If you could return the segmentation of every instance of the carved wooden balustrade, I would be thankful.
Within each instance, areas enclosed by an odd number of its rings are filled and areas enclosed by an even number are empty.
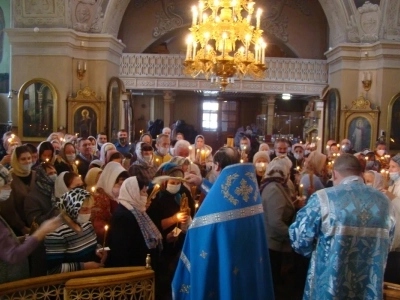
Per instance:
[[[68,299],[72,300],[85,299],[154,299],[154,288],[155,290],[154,272],[143,267],[125,267],[121,268],[110,268],[72,272],[27,279],[0,285],[0,299],[5,300],[11,299],[18,300],[32,299],[39,300],[57,300]]]
[[[311,95],[319,95],[322,90],[327,86],[328,74],[328,69],[326,60],[301,59],[289,58],[266,58],[267,69],[265,78],[261,80],[255,81],[245,77],[243,80],[235,79],[234,83],[228,85],[228,90],[245,92],[280,93],[287,93]],[[201,76],[195,79],[189,78],[183,74],[183,64],[185,57],[184,55],[167,54],[147,54],[125,53],[121,56],[120,67],[120,77],[124,82],[126,89],[160,89],[185,90],[208,89],[218,89],[217,85]]]

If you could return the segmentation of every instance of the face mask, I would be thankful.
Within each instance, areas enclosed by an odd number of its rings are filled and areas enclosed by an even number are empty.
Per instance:
[[[167,184],[167,188],[166,189],[169,193],[174,194],[175,194],[180,190],[181,186],[181,184],[175,185],[171,184]]]
[[[371,183],[366,183],[367,186],[371,186],[372,188],[373,184]]]
[[[162,155],[166,155],[168,152],[168,148],[163,147],[159,147],[161,148],[158,148],[158,152]]]
[[[397,172],[391,172],[390,171],[389,176],[392,181],[396,181],[399,177],[400,179],[400,174]]]
[[[382,156],[387,152],[384,150],[377,150],[377,154],[380,156]]]
[[[257,163],[255,164],[257,171],[261,172],[266,170],[266,168],[267,164],[265,163]]]
[[[21,169],[26,172],[31,171],[32,164],[30,163],[28,164],[26,164],[20,165]]]
[[[241,150],[243,151],[248,149],[248,146],[243,144],[241,144],[240,147]]]
[[[120,191],[120,187],[113,187],[112,189],[112,193],[114,197],[114,199],[117,199],[119,195]]]
[[[89,222],[91,215],[92,214],[79,214],[76,221],[77,223],[82,224]]]
[[[277,156],[281,156],[286,157],[287,155],[287,153],[277,153]]]
[[[53,175],[48,175],[50,179],[54,182],[56,181],[57,175],[58,174],[51,174]]]
[[[67,155],[66,156],[66,157],[69,163],[70,162],[71,163],[75,161],[76,155],[74,154],[69,154]]]
[[[287,153],[290,153],[292,148],[290,147],[287,148]]]
[[[143,156],[143,160],[147,162],[150,162],[152,158],[152,155],[145,155],[147,156]]]
[[[126,138],[119,138],[119,143],[121,144],[125,144],[126,142]]]
[[[305,155],[309,155],[310,154],[310,150],[305,150],[304,154],[305,152]]]
[[[303,154],[295,153],[294,156],[296,160],[299,160],[303,158]]]
[[[367,161],[366,164],[366,169],[372,169],[370,168],[374,167],[375,162],[373,161]]]
[[[343,147],[342,145],[342,149],[344,152],[348,152],[350,150],[350,146],[346,145],[344,145]]]

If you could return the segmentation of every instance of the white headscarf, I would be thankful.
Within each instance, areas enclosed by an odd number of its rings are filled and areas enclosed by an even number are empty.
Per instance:
[[[101,174],[97,183],[97,188],[102,188],[106,194],[112,198],[113,198],[112,194],[113,196],[112,190],[115,184],[116,180],[121,173],[126,171],[122,166],[121,164],[114,162],[109,162],[105,167]]]
[[[60,173],[57,177],[55,183],[55,187],[54,194],[56,198],[60,198],[63,194],[69,191],[68,187],[65,184],[64,179],[64,175],[69,172],[67,171]]]
[[[104,143],[101,148],[100,151],[100,160],[104,163],[105,163],[106,157],[106,153],[108,150],[112,149],[116,150],[116,148],[114,144],[107,142],[109,143]],[[107,147],[107,151],[106,150]]]
[[[118,202],[125,206],[129,210],[133,208],[134,207],[138,209],[142,213],[146,211],[146,205],[147,197],[145,196],[141,196],[140,193],[139,187],[136,176],[132,176],[134,177],[130,177],[124,181],[121,187],[120,192],[118,199]]]
[[[374,175],[374,179],[373,186],[374,188],[379,190],[383,188],[384,188],[384,181],[383,176],[378,172],[373,170],[369,170],[365,172],[368,173],[372,173]]]

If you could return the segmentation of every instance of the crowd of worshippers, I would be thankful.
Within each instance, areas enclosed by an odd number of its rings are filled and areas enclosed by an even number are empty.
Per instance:
[[[19,138],[10,131],[3,135],[4,153],[0,161],[0,284],[26,278],[75,271],[107,267],[144,266],[149,253],[156,280],[156,299],[202,299],[214,295],[218,299],[272,299],[288,291],[288,283],[301,290],[304,299],[347,298],[350,294],[381,297],[383,280],[399,284],[400,235],[393,226],[400,213],[400,155],[388,156],[384,142],[378,142],[375,149],[354,153],[349,140],[345,139],[339,144],[332,140],[327,142],[325,155],[319,150],[300,143],[292,145],[287,139],[276,139],[272,150],[266,142],[256,145],[246,136],[241,137],[238,148],[223,146],[217,151],[206,145],[204,136],[198,135],[192,145],[178,132],[171,146],[171,130],[166,126],[153,142],[151,134],[144,133],[133,147],[129,142],[126,130],[118,131],[118,143],[108,143],[106,134],[100,132],[97,137],[79,138],[70,134],[54,133],[36,147],[31,144],[22,144]],[[239,227],[217,227],[222,223],[243,222]],[[349,189],[339,187],[349,183],[354,189],[349,197]],[[288,282],[286,277],[292,271],[296,279]],[[241,209],[241,215],[235,216],[236,209]],[[370,227],[368,233],[360,229]],[[328,216],[334,219],[326,224]],[[348,237],[357,236],[356,242]]]

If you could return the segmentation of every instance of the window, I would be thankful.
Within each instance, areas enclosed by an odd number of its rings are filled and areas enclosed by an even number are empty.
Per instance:
[[[215,101],[204,101],[203,104],[203,108],[202,127],[204,131],[217,131],[218,125],[218,117],[219,103]]]
[[[221,131],[224,132],[235,132],[236,128],[236,102],[234,101],[223,101],[221,107]]]

